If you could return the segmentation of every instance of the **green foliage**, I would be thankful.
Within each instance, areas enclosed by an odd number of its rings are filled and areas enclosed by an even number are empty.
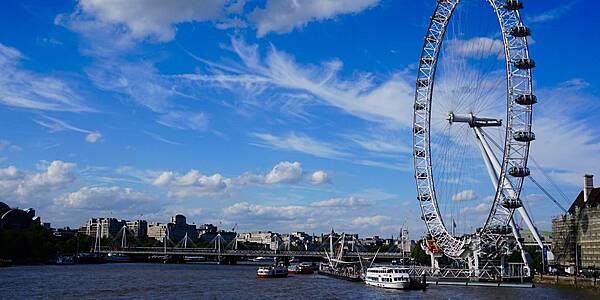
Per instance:
[[[16,261],[31,262],[44,262],[55,253],[56,245],[54,237],[50,231],[38,225],[33,225],[28,228],[21,230],[4,230],[0,231],[0,257],[12,259]]]
[[[429,265],[431,262],[430,256],[426,254],[426,253],[421,247],[423,240],[419,240],[416,244],[416,245],[412,251],[411,256],[418,264],[427,265]]]

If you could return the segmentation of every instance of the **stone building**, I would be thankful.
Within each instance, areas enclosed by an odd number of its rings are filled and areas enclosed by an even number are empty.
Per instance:
[[[593,188],[593,175],[585,175],[584,188],[572,204],[567,213],[553,219],[552,224],[553,251],[555,258],[555,264],[562,266],[574,266],[577,262],[577,266],[581,268],[600,268],[600,188]]]
[[[131,221],[126,221],[126,225],[129,232],[133,234],[133,236],[138,237],[143,237],[147,236],[147,230],[148,226],[147,221],[143,220],[133,220]]]
[[[148,237],[156,239],[162,241],[164,236],[167,235],[170,239],[174,241],[178,241],[184,238],[187,233],[188,238],[195,241],[198,237],[198,233],[195,225],[187,224],[186,216],[179,214],[171,217],[171,222],[167,223],[148,224],[147,233]]]
[[[100,230],[100,237],[103,238],[115,237],[124,225],[126,225],[126,221],[113,218],[91,218],[79,228],[78,233],[94,237],[96,236],[98,230]]]

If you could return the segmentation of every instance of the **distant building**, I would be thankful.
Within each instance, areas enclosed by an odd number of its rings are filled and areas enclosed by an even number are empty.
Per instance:
[[[569,208],[567,213],[553,219],[552,223],[553,253],[555,257],[555,263],[562,266],[577,266],[585,268],[600,268],[600,188],[593,188],[593,175],[585,175],[584,179],[584,188]]]
[[[78,232],[78,230],[76,229],[72,229],[69,227],[62,227],[64,228],[60,228],[52,229],[53,235],[58,238],[63,240],[71,238],[77,236]]]
[[[156,223],[152,224],[148,224],[147,231],[147,235],[149,238],[153,238],[157,240],[162,241],[165,236],[167,236],[167,233],[169,229],[168,226],[169,223]]]
[[[313,239],[312,235],[310,235],[304,232],[290,232],[292,233],[282,234],[281,237],[282,241],[291,248],[307,250],[310,245],[312,244],[313,240]]]
[[[6,204],[0,201],[0,229],[24,229],[34,224],[40,225],[41,223],[40,218],[35,216],[35,210],[31,208],[24,210],[16,208],[11,208]]]
[[[126,221],[126,225],[129,232],[133,234],[133,236],[138,237],[143,237],[147,236],[148,223],[144,220],[134,220],[132,221]]]
[[[105,238],[114,237],[118,234],[122,227],[126,225],[126,221],[113,218],[91,218],[79,228],[79,233],[94,237],[97,235],[98,230],[100,230],[99,234],[101,238]]]
[[[198,236],[198,238],[205,234],[216,233],[217,231],[217,227],[212,224],[205,224],[198,226],[197,230]]]
[[[147,233],[148,237],[156,239],[162,241],[165,235],[171,240],[178,241],[184,238],[187,233],[188,238],[194,241],[198,239],[198,233],[195,225],[187,224],[186,217],[180,214],[171,217],[171,222],[167,223],[162,223],[148,224]]]
[[[274,233],[270,231],[254,231],[256,232],[241,233],[237,238],[238,242],[254,244],[262,246],[266,248],[271,248],[271,244]]]

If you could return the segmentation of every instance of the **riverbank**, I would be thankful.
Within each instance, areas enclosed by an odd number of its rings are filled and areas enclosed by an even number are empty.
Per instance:
[[[564,286],[579,287],[600,288],[600,281],[596,278],[588,278],[568,276],[546,275],[542,276],[538,275],[534,275],[534,283],[553,285]]]

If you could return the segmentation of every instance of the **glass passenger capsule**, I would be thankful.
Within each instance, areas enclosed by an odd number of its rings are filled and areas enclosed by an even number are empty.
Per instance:
[[[515,166],[511,166],[508,171],[509,175],[513,176],[514,177],[525,177],[530,175],[530,171],[528,167]]]
[[[535,95],[531,94],[521,94],[523,95],[519,95],[515,100],[516,103],[522,105],[531,105],[537,103],[537,98]]]
[[[513,133],[513,136],[514,140],[521,142],[530,142],[536,139],[534,132],[524,131],[517,131]]]
[[[508,209],[516,209],[522,207],[522,201],[519,199],[517,199],[507,198],[503,200],[501,204],[502,206]]]
[[[536,65],[534,60],[533,59],[525,58],[521,58],[523,59],[518,59],[514,61],[514,66],[519,69],[525,70],[534,68]]]
[[[526,37],[531,35],[530,29],[528,27],[520,25],[519,25],[510,29],[509,34],[515,37]]]
[[[523,8],[523,4],[521,1],[517,0],[508,0],[504,3],[503,7],[508,10],[518,10]]]

